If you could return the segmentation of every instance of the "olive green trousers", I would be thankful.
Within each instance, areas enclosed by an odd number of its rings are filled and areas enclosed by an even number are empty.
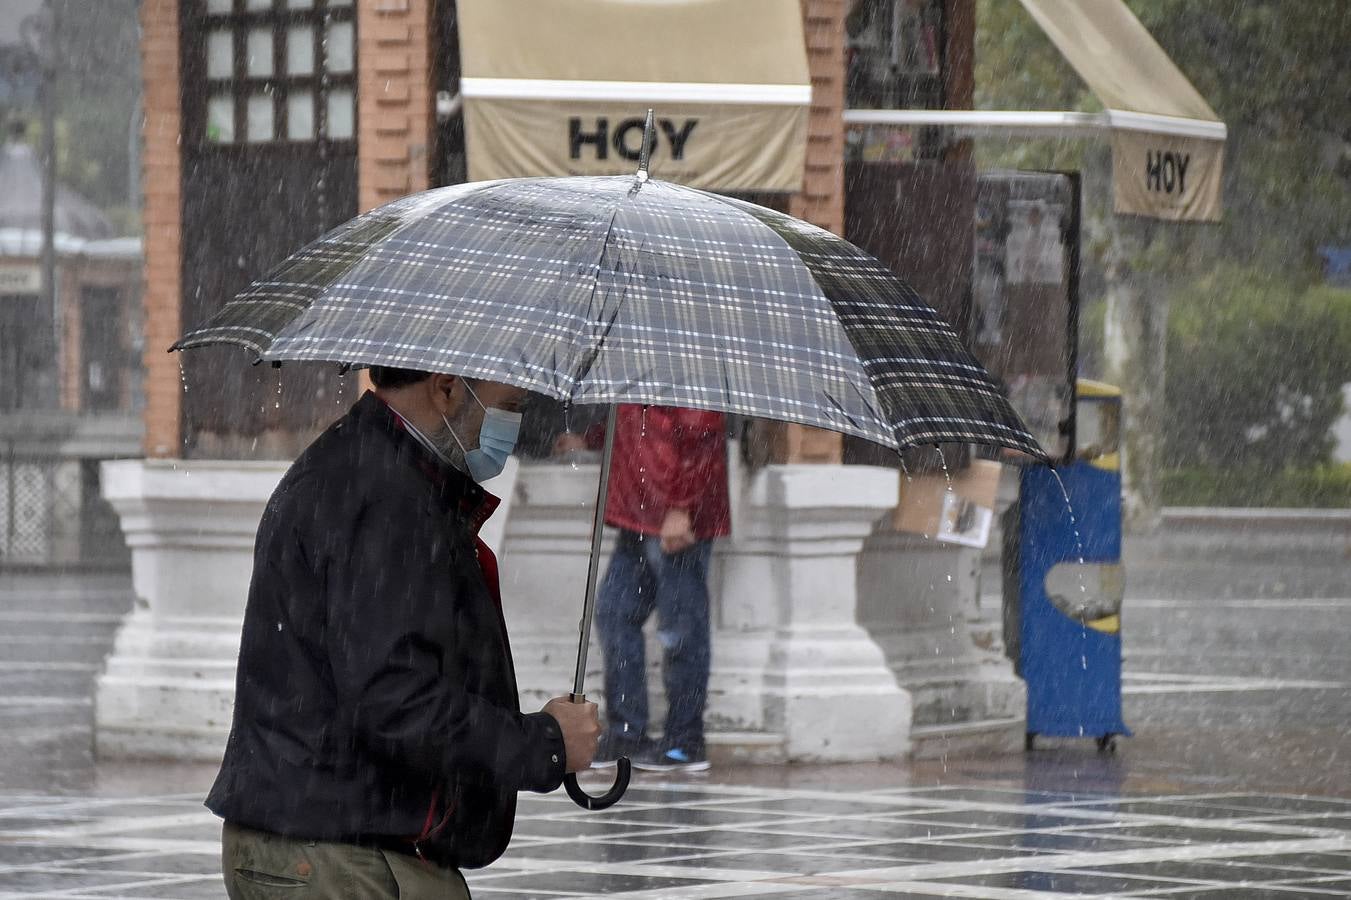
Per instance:
[[[467,883],[457,869],[437,866],[398,852],[350,844],[296,839],[225,823],[222,836],[222,868],[229,900],[322,900],[470,900]]]

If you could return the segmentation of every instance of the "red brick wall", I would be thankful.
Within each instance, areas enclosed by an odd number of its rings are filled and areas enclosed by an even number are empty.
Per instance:
[[[179,335],[181,322],[181,183],[179,75],[179,0],[142,0],[140,9],[144,120],[143,136],[144,318],[146,330],[144,358],[146,399],[144,453],[151,457],[170,457],[181,453],[181,384],[178,359],[165,351]]]
[[[844,234],[844,194],[843,173],[844,129],[842,117],[845,101],[845,20],[848,0],[802,0],[804,31],[812,89],[803,188],[789,199],[789,213],[837,234]],[[775,462],[838,463],[842,458],[843,447],[842,436],[837,433],[805,426],[780,423],[766,423],[756,430],[768,444],[768,458]]]
[[[803,190],[790,199],[790,213],[837,234],[844,234],[843,172],[844,128],[841,116],[845,102],[845,32],[846,0],[802,0],[804,31],[812,89]]]
[[[399,197],[429,187],[430,152],[432,136],[431,60],[432,0],[362,0],[358,5],[358,159],[359,205],[362,212]]]
[[[431,152],[433,131],[432,68],[433,0],[364,0],[358,3],[358,158],[359,210],[366,211],[407,194],[427,189],[430,185]],[[364,369],[359,375],[359,390],[369,389],[370,381]]]

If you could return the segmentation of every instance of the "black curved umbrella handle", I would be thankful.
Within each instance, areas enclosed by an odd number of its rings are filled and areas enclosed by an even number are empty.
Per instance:
[[[565,774],[564,783],[567,793],[576,804],[584,809],[595,811],[604,810],[619,801],[625,793],[629,785],[631,774],[631,763],[627,757],[618,757],[617,762],[617,774],[613,786],[604,794],[598,797],[589,796],[580,785],[575,774]]]
[[[582,703],[586,701],[583,691],[592,623],[597,593],[597,582],[604,527],[603,515],[606,509],[617,425],[618,404],[611,404],[607,416],[606,433],[596,502],[593,512],[591,545],[582,617],[579,623],[579,643],[573,690],[569,696],[571,703]],[[617,774],[614,784],[606,793],[598,797],[589,796],[579,784],[575,774],[565,774],[564,783],[568,794],[577,805],[584,809],[594,811],[604,810],[619,801],[625,793],[630,782],[631,764],[629,758],[621,756],[617,760]],[[652,115],[649,109],[647,128],[644,135],[644,148],[648,147],[648,136],[651,132]]]

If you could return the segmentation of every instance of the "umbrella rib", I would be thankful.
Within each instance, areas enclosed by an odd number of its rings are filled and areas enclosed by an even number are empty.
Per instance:
[[[588,351],[578,363],[571,378],[572,384],[569,392],[575,395],[576,387],[594,366],[602,347],[615,325],[616,315],[612,315],[608,323],[602,323],[603,330],[593,348]],[[600,251],[593,266],[594,271],[588,305],[593,307],[599,285],[599,277],[601,266],[621,206],[629,194],[625,193],[619,197],[612,210],[601,240]]]

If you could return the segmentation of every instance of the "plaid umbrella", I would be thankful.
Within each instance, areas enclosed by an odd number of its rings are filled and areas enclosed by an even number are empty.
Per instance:
[[[386,365],[489,379],[575,403],[645,403],[710,409],[826,428],[894,447],[951,442],[1005,446],[1044,459],[1044,454],[988,374],[935,312],[878,261],[836,235],[784,214],[738,200],[646,178],[633,176],[518,179],[458,185],[411,195],[351,220],[295,254],[174,345],[175,350],[222,342],[242,345],[266,362],[324,360],[357,366]]]
[[[892,447],[946,442],[996,444],[1045,458],[986,371],[965,350],[954,333],[912,289],[865,252],[821,229],[778,212],[710,193],[648,179],[645,154],[637,176],[514,179],[459,185],[406,197],[352,220],[298,252],[173,346],[177,350],[215,343],[241,344],[266,362],[325,360],[351,365],[384,365],[455,374],[510,384],[568,402],[610,404],[572,698],[582,700],[614,437],[616,403],[646,403],[701,408],[807,424],[854,435]],[[629,760],[620,758],[615,785],[602,797],[591,797],[571,774],[564,780],[571,799],[587,809],[603,809],[620,800],[629,782]]]

